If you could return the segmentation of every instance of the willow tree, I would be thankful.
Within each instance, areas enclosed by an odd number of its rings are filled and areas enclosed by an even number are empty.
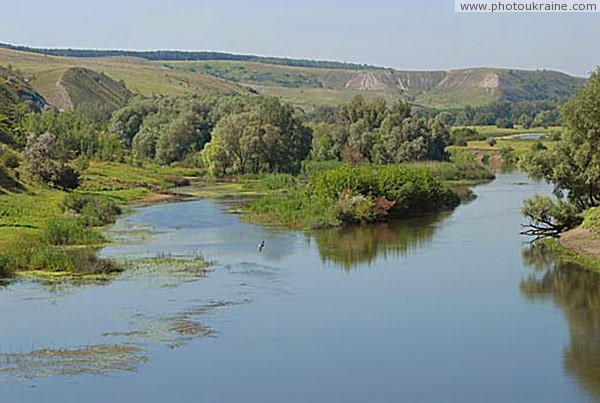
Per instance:
[[[540,226],[546,229],[549,234],[556,233],[566,229],[563,224],[565,220],[561,220],[561,229],[543,222],[547,220],[548,212],[558,208],[563,214],[567,210],[579,213],[589,208],[600,205],[600,68],[589,77],[586,87],[582,89],[566,103],[562,109],[564,128],[562,138],[553,147],[546,149],[538,147],[530,151],[523,160],[523,166],[532,176],[543,178],[554,185],[554,193],[558,198],[560,202],[553,202],[556,208],[550,208],[547,200],[543,203],[527,203],[523,211],[530,219],[533,225]],[[570,227],[581,221],[569,219]],[[534,208],[535,205],[543,205],[545,208]],[[567,207],[562,200],[564,200],[573,207]]]

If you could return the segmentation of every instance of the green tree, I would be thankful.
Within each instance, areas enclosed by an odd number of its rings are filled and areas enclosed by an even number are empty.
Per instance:
[[[564,124],[564,130],[562,138],[550,149],[531,150],[524,159],[523,165],[532,175],[542,177],[555,185],[555,193],[565,196],[581,210],[600,205],[600,69],[591,75],[586,87],[581,90],[569,101],[564,106],[562,112]]]
[[[526,215],[533,219],[534,224],[541,223],[547,226],[557,227],[559,231],[572,227],[581,221],[577,214],[583,210],[600,205],[600,69],[591,75],[586,86],[567,102],[562,110],[564,132],[561,139],[551,148],[534,147],[523,159],[522,166],[533,176],[543,178],[554,185],[554,192],[559,201],[546,200],[542,203],[525,202]]]

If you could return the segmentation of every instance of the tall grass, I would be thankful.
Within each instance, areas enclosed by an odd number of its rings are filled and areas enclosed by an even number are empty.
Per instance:
[[[85,223],[90,226],[100,226],[112,223],[116,220],[117,216],[122,212],[120,207],[110,197],[89,194],[71,193],[64,198],[63,205],[66,210],[78,214]]]
[[[9,248],[0,251],[0,276],[6,277],[13,274],[18,271],[31,270],[41,270],[59,272],[67,272],[75,274],[88,274],[111,273],[119,270],[115,263],[109,260],[98,258],[96,254],[96,250],[92,248],[83,248],[69,249],[62,247],[52,245],[32,239],[11,245]]]
[[[86,223],[80,219],[73,217],[59,217],[57,218],[49,219],[46,223],[42,233],[42,240],[53,245],[81,245],[102,243],[104,239],[100,233],[92,228],[86,225]]]

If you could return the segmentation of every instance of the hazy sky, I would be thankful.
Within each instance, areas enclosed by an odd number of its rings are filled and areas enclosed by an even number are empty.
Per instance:
[[[600,64],[600,14],[454,14],[454,0],[348,0],[342,1],[320,0],[287,1],[255,0],[169,0],[105,0],[89,2],[84,0],[1,0],[0,41],[38,47],[214,50],[250,54],[347,61],[389,66],[400,69],[441,69],[482,66],[492,66],[555,69],[579,75],[586,75]]]

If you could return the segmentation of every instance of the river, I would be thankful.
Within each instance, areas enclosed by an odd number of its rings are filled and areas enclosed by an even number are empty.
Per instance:
[[[202,256],[214,262],[208,272],[196,270],[193,263],[168,267],[147,265],[129,270],[108,282],[85,284],[45,284],[31,281],[13,282],[0,289],[0,402],[90,403],[95,402],[451,402],[580,402],[600,400],[600,283],[598,275],[555,262],[545,250],[529,248],[525,238],[518,235],[524,220],[520,213],[522,200],[536,193],[549,194],[549,186],[528,180],[522,173],[500,174],[494,182],[476,187],[477,199],[449,213],[372,226],[304,233],[242,223],[237,215],[223,213],[229,204],[208,200],[156,205],[139,209],[119,219],[110,232],[118,242],[102,250],[100,255],[121,260],[161,256],[166,261]],[[256,247],[262,239],[267,243],[261,254]]]

